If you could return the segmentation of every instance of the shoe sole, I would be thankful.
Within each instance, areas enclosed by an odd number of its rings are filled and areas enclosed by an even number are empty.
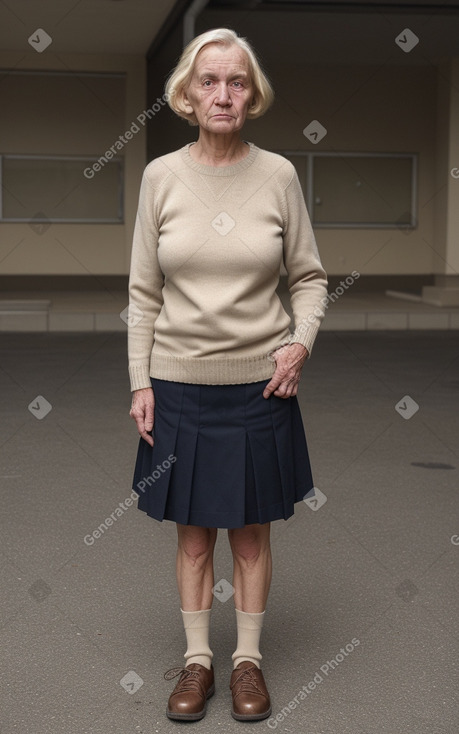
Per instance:
[[[260,714],[236,714],[232,708],[231,714],[234,719],[240,721],[251,721],[262,720],[267,718],[271,715],[272,711],[272,707],[270,707],[269,710]]]
[[[207,694],[205,704],[203,710],[200,712],[188,714],[184,713],[176,713],[172,712],[168,709],[166,709],[166,714],[168,718],[173,720],[196,721],[202,719],[206,715],[207,709],[207,702],[210,697],[214,695],[215,691],[215,684],[212,685]]]

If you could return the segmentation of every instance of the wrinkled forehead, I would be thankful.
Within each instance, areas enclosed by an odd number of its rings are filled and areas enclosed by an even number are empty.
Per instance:
[[[234,44],[229,46],[217,43],[207,44],[197,55],[194,66],[194,74],[199,75],[208,70],[214,73],[230,73],[245,72],[250,76],[250,70],[248,57],[244,50]]]

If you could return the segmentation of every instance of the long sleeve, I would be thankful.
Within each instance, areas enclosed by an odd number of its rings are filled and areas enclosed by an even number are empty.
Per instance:
[[[180,149],[154,159],[146,166],[142,179],[133,237],[129,285],[128,350],[131,391],[151,387],[151,378],[195,384],[243,384],[271,378],[275,367],[269,354],[281,345],[294,341],[301,342],[310,353],[324,313],[327,281],[320,260],[298,178],[292,163],[280,155],[263,150],[251,143],[248,155],[235,164],[224,166],[201,165],[189,156],[190,143]],[[282,256],[286,267],[295,328],[277,293]]]
[[[148,179],[148,166],[143,174],[140,190],[138,207],[133,237],[129,284],[128,350],[131,391],[151,386],[150,375],[150,361],[154,338],[155,322],[163,303],[162,288],[164,280],[157,257],[158,235],[158,227],[155,215],[154,198],[155,190]]]
[[[288,285],[294,320],[294,332],[290,339],[290,343],[295,342],[301,343],[310,353],[324,315],[324,305],[327,300],[327,277],[321,262],[298,176],[292,164],[292,174],[285,191],[286,218],[283,235],[284,249],[284,261],[288,276]]]

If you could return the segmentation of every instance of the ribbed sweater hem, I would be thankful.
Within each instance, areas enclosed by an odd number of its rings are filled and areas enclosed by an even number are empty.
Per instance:
[[[267,358],[266,353],[260,356],[237,358],[183,358],[160,354],[153,354],[150,367],[150,376],[159,379],[195,384],[241,384],[260,381],[271,378],[275,370],[275,362]]]
[[[233,358],[180,357],[152,352],[149,364],[141,362],[129,364],[129,373],[131,385],[131,391],[151,387],[150,377],[166,380],[194,384],[240,384],[261,381],[272,377],[276,368],[276,361],[265,353],[253,356]],[[310,356],[319,327],[317,323],[310,326],[306,333],[300,329],[293,334],[284,343],[299,343],[306,347]]]

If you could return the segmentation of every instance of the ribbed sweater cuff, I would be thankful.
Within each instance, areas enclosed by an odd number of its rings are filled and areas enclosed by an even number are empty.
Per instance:
[[[295,331],[290,338],[289,343],[299,343],[303,345],[308,351],[308,359],[311,354],[314,342],[318,333],[320,327],[320,323],[318,320],[317,323],[310,324],[306,332],[303,328],[297,329]]]
[[[145,364],[139,364],[129,365],[129,374],[131,386],[131,391],[147,388],[151,388],[150,372],[150,368],[149,363]]]

